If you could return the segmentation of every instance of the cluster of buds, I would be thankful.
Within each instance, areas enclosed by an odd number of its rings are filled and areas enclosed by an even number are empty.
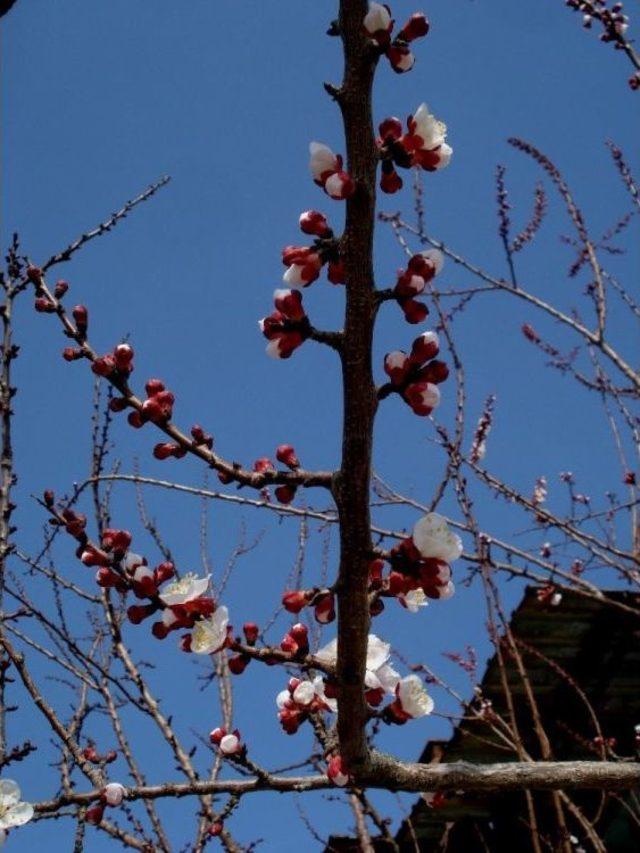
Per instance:
[[[91,368],[95,375],[117,379],[126,380],[133,371],[133,365],[134,351],[130,345],[126,343],[121,343],[115,347],[112,353],[108,353],[95,359],[92,363]],[[79,351],[72,348],[68,348],[63,351],[63,357],[67,360],[75,360],[78,356],[75,354]]]
[[[410,259],[406,268],[398,270],[396,285],[393,289],[393,297],[403,312],[407,322],[413,325],[423,322],[429,313],[427,306],[415,298],[424,292],[427,284],[439,274],[444,264],[444,255],[437,249],[430,249],[413,255]]]
[[[135,410],[128,415],[128,423],[135,428],[140,428],[149,421],[156,424],[165,424],[170,421],[173,413],[173,406],[175,402],[175,395],[167,389],[161,380],[154,378],[147,381],[145,385],[146,397],[142,404],[141,411]],[[127,402],[121,398],[114,398],[111,402],[110,407],[112,411],[120,411],[126,408]]]
[[[567,6],[582,14],[582,26],[587,29],[592,29],[594,22],[600,25],[601,29],[599,38],[603,42],[613,44],[616,49],[623,49],[628,48],[628,42],[626,36],[630,19],[624,12],[624,4],[620,2],[614,2],[609,9],[607,0],[565,0]],[[640,72],[635,72],[628,80],[630,88],[636,91],[640,86]]]
[[[415,63],[415,58],[410,48],[412,42],[427,35],[429,28],[429,23],[425,15],[420,13],[414,13],[392,40],[392,34],[394,23],[389,6],[371,1],[368,12],[363,21],[364,32],[379,48],[381,53],[386,56],[393,70],[397,73],[404,73],[411,70]]]
[[[100,793],[100,797],[98,802],[86,811],[84,818],[86,822],[92,825],[99,825],[103,818],[106,806],[116,807],[121,804],[126,795],[126,789],[121,783],[113,782],[106,785]]]
[[[402,168],[419,167],[430,172],[439,170],[447,166],[453,153],[452,149],[446,142],[446,125],[430,114],[427,105],[422,103],[414,114],[407,119],[407,133],[403,133],[402,123],[398,118],[392,117],[386,119],[380,124],[377,142],[382,168],[380,187],[382,191],[390,194],[398,191],[403,185],[402,179],[396,172],[396,166]]]
[[[278,718],[284,732],[291,735],[297,732],[301,724],[307,720],[311,714],[329,710],[325,697],[324,691],[321,687],[321,679],[317,678],[312,682],[308,680],[302,680],[295,678],[291,678],[288,683],[287,688],[279,693],[276,698],[276,703],[278,710]]]
[[[98,753],[94,744],[91,743],[81,751],[84,759],[89,762],[96,765],[105,765],[111,763],[117,759],[117,753],[115,750],[111,750],[103,754]]]
[[[302,623],[295,623],[285,635],[280,644],[280,649],[295,658],[305,657],[309,651],[308,628]]]
[[[414,413],[420,416],[427,416],[440,404],[440,392],[437,386],[446,380],[449,374],[449,369],[445,362],[435,359],[439,351],[439,337],[434,331],[427,331],[414,340],[410,354],[400,351],[394,351],[386,355],[384,361],[384,370],[392,381],[380,391],[381,396],[394,392],[399,394],[410,407]]]
[[[382,558],[378,558],[372,561],[369,568],[369,591],[372,596],[371,612],[374,616],[383,610],[383,597],[396,597],[399,603],[411,612],[416,612],[427,603],[427,599],[443,600],[451,597],[455,591],[451,578],[451,564],[462,555],[463,546],[460,537],[449,530],[446,520],[436,513],[429,513],[416,523],[411,536],[403,540]],[[391,568],[388,575],[384,575],[385,560]]]
[[[236,757],[243,758],[246,754],[246,745],[242,743],[240,732],[236,728],[233,732],[229,732],[223,727],[218,727],[211,731],[209,737],[211,743],[219,749],[220,753],[226,757]]]
[[[309,589],[307,590],[293,590],[285,591],[282,598],[282,604],[287,611],[294,614],[300,613],[306,606],[314,607],[314,617],[319,624],[328,624],[334,621],[336,617],[334,592],[328,589]]]
[[[286,444],[281,444],[276,449],[276,459],[282,464],[294,471],[300,467],[300,462],[292,445]],[[275,497],[281,504],[288,505],[293,501],[296,493],[296,486],[285,483],[277,486],[274,490]],[[255,472],[263,474],[276,474],[276,469],[271,460],[267,457],[262,457],[254,462],[253,469]],[[222,474],[223,482],[228,478]]]
[[[235,675],[239,675],[243,673],[251,661],[250,655],[241,652],[232,656],[228,659],[229,671]],[[243,626],[243,631],[246,643],[249,647],[254,647],[258,640],[260,632],[259,627],[255,622],[246,622]]]
[[[344,284],[345,274],[343,263],[339,253],[339,244],[323,213],[311,210],[301,214],[299,222],[301,230],[305,233],[316,237],[312,246],[286,246],[282,252],[282,261],[287,268],[282,280],[290,287],[306,287],[319,277],[322,267],[327,263],[327,277],[332,284]]]
[[[314,182],[324,190],[327,195],[336,200],[343,200],[352,196],[355,190],[355,184],[352,178],[343,168],[343,159],[341,155],[336,155],[327,145],[314,141],[309,145],[310,155],[309,167]]]
[[[30,267],[26,272],[32,282],[36,285],[36,296],[34,302],[34,307],[37,312],[42,313],[55,313],[57,309],[56,303],[47,296],[42,289],[42,271],[37,268]],[[54,287],[54,296],[56,300],[62,299],[70,287],[67,281],[59,280]]]
[[[269,342],[266,348],[267,354],[272,357],[285,359],[290,357],[295,350],[302,345],[309,336],[311,331],[310,323],[302,305],[302,297],[299,291],[279,289],[274,292],[274,298],[275,312],[259,321],[260,330]]]

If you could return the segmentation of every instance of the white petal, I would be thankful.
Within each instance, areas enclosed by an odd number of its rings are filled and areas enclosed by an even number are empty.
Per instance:
[[[448,563],[454,562],[461,555],[463,548],[461,538],[450,531],[445,519],[436,513],[429,513],[419,520],[414,527],[413,534],[413,539],[417,548],[424,557],[440,559]]]
[[[434,702],[425,689],[420,678],[416,675],[410,675],[400,680],[398,685],[397,696],[403,710],[413,718],[425,716],[431,713],[434,708]]]
[[[324,188],[327,194],[333,199],[340,200],[343,198],[343,192],[344,182],[340,174],[336,172],[327,179],[324,184]]]
[[[0,808],[13,805],[19,802],[21,793],[18,785],[15,781],[8,779],[0,779]]]
[[[287,702],[290,701],[291,697],[289,690],[283,690],[278,693],[276,697],[276,704],[279,710],[283,710]]]
[[[329,665],[335,665],[337,661],[337,637],[324,647],[316,652],[314,656],[322,663]]]
[[[421,588],[408,592],[404,597],[404,602],[406,607],[410,612],[417,613],[420,608],[423,607],[428,606],[428,599]]]
[[[309,681],[303,681],[295,688],[293,695],[293,700],[298,704],[305,706],[311,704],[311,703],[315,697],[315,686]]]
[[[390,654],[391,646],[383,641],[375,635],[370,634],[368,638],[368,642],[366,662],[366,669],[375,671],[388,662]]]
[[[267,344],[266,351],[271,358],[278,359],[282,358],[280,350],[279,339],[276,338],[272,340]]]
[[[112,806],[118,806],[122,801],[125,794],[125,788],[121,783],[115,782],[113,783],[108,783],[105,787],[103,792],[107,803]]]
[[[390,14],[385,6],[379,3],[371,2],[369,5],[369,10],[363,20],[363,25],[365,29],[369,34],[373,34],[380,30],[387,30],[391,20]]]
[[[385,664],[376,671],[376,674],[383,689],[389,694],[393,694],[400,679],[399,673],[397,673],[390,665]]]
[[[301,287],[306,283],[301,274],[303,269],[302,265],[294,264],[287,268],[283,276],[283,281],[291,287]]]
[[[224,754],[229,755],[236,753],[238,750],[239,744],[239,740],[237,736],[233,734],[228,734],[222,738],[219,745],[221,750]]]
[[[436,167],[436,171],[446,167],[449,163],[451,159],[453,153],[453,149],[447,143],[443,143],[440,148],[438,152],[440,159]]]
[[[201,578],[190,572],[179,580],[174,581],[167,586],[159,597],[166,605],[171,606],[182,604],[192,601],[204,595],[208,591],[210,575]]]
[[[191,651],[197,654],[210,654],[220,649],[226,640],[228,620],[228,611],[225,606],[221,606],[209,618],[200,620],[196,624],[192,632]]]
[[[32,804],[25,802],[18,802],[10,807],[0,818],[0,829],[8,829],[12,827],[24,825],[33,818],[34,808]]]
[[[415,134],[421,137],[423,141],[423,149],[430,150],[442,145],[445,141],[446,135],[446,125],[438,120],[430,113],[426,104],[422,103],[414,115],[413,118],[416,123]]]
[[[435,266],[435,275],[438,275],[442,269],[444,264],[444,255],[440,250],[433,248],[419,253]]]
[[[326,704],[333,713],[337,713],[337,699],[327,697],[325,693],[325,687],[323,678],[320,676],[316,676],[313,683],[317,697],[325,704]]]
[[[310,161],[309,165],[312,175],[315,180],[319,180],[324,172],[337,169],[337,158],[333,151],[327,146],[321,143],[315,142],[311,142],[309,147],[310,153]]]

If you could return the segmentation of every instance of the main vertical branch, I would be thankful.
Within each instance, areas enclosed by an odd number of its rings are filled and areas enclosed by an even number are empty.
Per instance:
[[[369,559],[372,546],[370,534],[370,480],[373,426],[376,402],[371,363],[373,329],[376,312],[372,256],[375,215],[375,183],[377,159],[371,112],[371,91],[377,57],[363,34],[362,22],[367,11],[367,0],[341,0],[339,24],[344,47],[345,67],[343,82],[337,97],[343,114],[349,172],[356,182],[356,192],[347,202],[345,229],[341,249],[346,271],[346,304],[342,358],[344,409],[342,461],[335,483],[335,494],[340,520],[340,562],[338,588],[338,669],[339,691],[338,730],[341,754],[354,776],[367,765],[365,729],[368,713],[363,690],[369,621],[367,589]]]

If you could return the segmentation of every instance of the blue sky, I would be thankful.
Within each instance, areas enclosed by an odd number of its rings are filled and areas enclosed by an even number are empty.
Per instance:
[[[17,229],[25,253],[40,262],[164,173],[172,176],[171,184],[110,235],[92,243],[61,273],[73,285],[69,301],[89,304],[94,346],[105,351],[128,333],[136,350],[136,380],[160,375],[176,393],[178,423],[199,421],[212,431],[221,454],[249,462],[287,440],[309,468],[334,466],[339,458],[341,405],[336,357],[308,343],[287,363],[268,360],[255,322],[271,310],[271,296],[281,277],[280,248],[299,241],[297,215],[311,206],[324,211],[339,231],[344,209],[321,194],[307,175],[307,145],[314,138],[343,151],[339,115],[320,85],[341,76],[340,44],[324,35],[336,3],[257,0],[208,2],[21,0],[3,22],[3,247]],[[498,276],[507,274],[496,228],[494,172],[498,161],[507,165],[516,224],[527,220],[538,168],[506,144],[507,136],[523,136],[548,154],[562,170],[597,235],[631,207],[602,143],[612,137],[631,157],[638,132],[637,99],[625,84],[630,72],[623,57],[598,41],[560,1],[534,4],[509,0],[433,0],[424,9],[432,21],[431,34],[416,47],[418,61],[412,74],[397,78],[383,62],[375,85],[375,118],[412,113],[423,99],[447,123],[454,156],[450,167],[426,179],[427,222],[432,234]],[[530,321],[553,341],[567,343],[563,333],[523,304],[493,296],[477,298],[455,326],[468,371],[471,424],[488,393],[498,393],[498,410],[487,465],[525,491],[544,473],[558,495],[557,472],[573,469],[584,490],[599,498],[620,482],[604,416],[587,394],[548,369],[518,329]],[[18,540],[24,551],[37,552],[44,518],[29,496],[49,486],[62,494],[88,472],[92,378],[85,365],[62,362],[60,329],[25,299],[17,312],[16,454],[19,482]],[[225,597],[236,623],[269,618],[296,555],[296,524],[210,504],[210,555],[218,579],[245,526],[247,542],[262,537],[236,568]],[[488,652],[479,589],[460,587],[457,596],[414,617],[391,607],[374,628],[413,661],[426,660],[466,691],[465,680],[440,654],[473,643],[482,661]],[[383,405],[376,428],[376,469],[397,487],[427,503],[443,465],[430,426],[393,399]],[[135,650],[157,665],[150,677],[188,742],[217,724],[214,694],[199,692],[196,666],[167,643],[157,644],[142,627],[132,639]],[[273,705],[283,674],[253,665],[237,683],[237,720],[256,758],[270,767],[305,755],[307,733],[288,739],[279,732]],[[538,294],[568,309],[580,303],[584,282],[565,277],[572,255],[557,237],[570,227],[554,196],[538,245],[519,258],[521,279]],[[240,809],[229,826],[242,843],[264,837],[266,849],[291,852],[310,839],[290,800],[262,794]],[[183,570],[200,565],[198,500],[148,492],[149,505]],[[196,485],[204,482],[202,467],[188,460],[159,464],[149,457],[155,438],[148,430],[133,433],[121,419],[112,432],[121,467]],[[55,782],[47,766],[47,740],[36,717],[22,712],[9,729],[14,738],[38,737],[42,750],[12,772],[30,800],[48,797]],[[436,717],[385,734],[383,746],[407,758],[415,758],[426,738],[447,736],[451,726]],[[71,821],[29,827],[10,841],[9,849],[70,849]],[[416,334],[392,304],[381,313],[375,344],[378,367],[386,350],[408,347]],[[340,322],[341,290],[318,281],[304,298],[314,324],[329,327]],[[316,794],[303,804],[322,835],[350,826],[348,810]],[[403,256],[380,226],[375,255],[378,286],[390,285]],[[520,530],[504,506],[478,491],[477,510],[485,528],[503,534]],[[176,778],[172,763],[143,725],[135,741],[154,762],[149,781]],[[115,490],[117,524],[139,531],[132,489],[124,484]],[[318,577],[323,535],[313,528],[306,560],[308,578]],[[188,803],[164,806],[178,850]],[[64,543],[58,563],[75,581],[93,586]],[[631,359],[639,343],[621,313],[611,320]],[[628,279],[639,271],[637,253],[612,260],[611,271]],[[378,200],[381,211],[411,210],[410,191]],[[462,286],[472,279],[449,263],[441,276],[442,286]],[[384,516],[399,527],[410,527],[417,516],[398,511]],[[444,386],[443,420],[452,419],[453,385]],[[43,682],[52,701],[69,702],[60,685]],[[399,22],[416,9],[403,0],[392,7]],[[380,808],[397,816],[397,799],[379,794]],[[96,833],[91,850],[113,849]],[[136,546],[154,556],[153,545],[138,536]],[[321,495],[308,494],[308,502],[321,507]],[[283,619],[274,629],[274,641],[285,631]],[[507,594],[511,603],[520,595],[514,584]],[[444,509],[459,512],[450,498]]]

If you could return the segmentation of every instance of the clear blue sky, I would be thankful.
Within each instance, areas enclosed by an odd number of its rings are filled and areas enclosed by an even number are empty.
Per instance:
[[[176,419],[186,426],[198,420],[213,432],[221,454],[248,462],[290,441],[308,467],[333,467],[338,459],[341,404],[336,360],[330,352],[308,343],[287,363],[268,360],[255,322],[271,310],[272,290],[280,284],[280,247],[299,242],[298,213],[317,206],[340,228],[343,208],[325,197],[307,176],[307,145],[312,138],[343,150],[338,113],[320,85],[341,76],[340,44],[324,35],[337,3],[283,0],[110,1],[21,0],[2,23],[4,135],[2,245],[18,230],[24,251],[40,262],[166,172],[172,184],[110,235],[90,245],[61,274],[72,283],[71,301],[89,304],[95,347],[106,350],[129,332],[136,351],[136,380],[161,375],[177,394]],[[432,0],[425,9],[433,30],[418,46],[414,72],[398,78],[382,63],[375,86],[375,117],[406,116],[424,100],[448,125],[454,157],[448,169],[427,178],[427,217],[432,234],[500,276],[506,273],[496,230],[494,174],[496,162],[507,163],[518,225],[526,220],[538,171],[504,141],[513,134],[530,140],[557,161],[597,234],[630,208],[602,142],[612,136],[631,156],[638,135],[637,99],[625,84],[630,72],[624,58],[586,32],[561,0]],[[557,493],[557,472],[569,469],[579,474],[582,490],[599,497],[620,482],[604,419],[588,395],[542,367],[542,358],[520,335],[519,324],[528,320],[559,342],[567,339],[525,306],[495,296],[475,301],[455,328],[467,366],[473,421],[487,393],[498,393],[498,415],[486,464],[525,490],[544,473]],[[62,494],[89,469],[91,375],[83,364],[66,365],[58,355],[64,343],[54,320],[33,313],[29,298],[17,311],[16,339],[23,349],[17,365],[16,448],[19,483],[18,541],[23,550],[37,552],[43,517],[29,496],[49,486]],[[270,615],[296,555],[296,523],[211,504],[211,558],[219,578],[245,524],[247,541],[264,532],[258,547],[239,562],[225,597],[236,624]],[[477,589],[460,587],[456,598],[413,616],[390,607],[374,628],[413,661],[425,660],[466,691],[464,679],[440,654],[473,643],[485,658],[484,615]],[[377,428],[376,468],[398,487],[427,502],[443,466],[429,425],[392,399],[383,406]],[[218,723],[213,688],[200,694],[193,660],[150,638],[146,628],[130,629],[135,649],[158,666],[149,676],[188,744]],[[308,733],[288,739],[278,731],[274,702],[283,674],[253,665],[237,684],[236,720],[257,760],[273,767],[305,755]],[[580,301],[582,283],[565,277],[572,256],[556,236],[570,229],[555,198],[538,246],[521,258],[521,277],[532,289],[569,309]],[[264,850],[293,851],[312,842],[289,798],[260,795],[246,802],[229,825],[241,843],[266,838]],[[149,493],[149,504],[182,569],[199,568],[199,502]],[[121,419],[114,428],[115,457],[130,472],[138,458],[142,472],[201,485],[204,471],[189,460],[159,464],[149,457],[155,438],[149,430],[133,433]],[[30,800],[53,794],[48,738],[36,716],[13,716],[10,736],[37,738],[41,751],[11,771]],[[434,717],[384,734],[384,747],[414,759],[427,738],[447,736],[450,724]],[[9,841],[9,849],[70,850],[71,820],[28,827]],[[382,313],[376,341],[377,365],[387,350],[409,346],[415,332],[392,305]],[[315,324],[337,324],[344,297],[322,281],[304,295]],[[314,794],[303,805],[322,835],[350,826],[349,810]],[[136,742],[152,761],[149,781],[177,778],[172,762],[138,718]],[[381,233],[375,250],[379,286],[389,285],[402,257],[387,233]],[[504,507],[478,491],[478,511],[484,527],[497,533],[514,532]],[[116,524],[139,530],[130,486],[116,488]],[[182,830],[191,804],[163,804],[177,848],[192,836]],[[60,568],[90,589],[93,583],[65,545],[59,549]],[[306,561],[309,580],[317,577],[323,539],[314,529]],[[613,258],[612,269],[627,279],[638,272],[638,257]],[[410,192],[380,200],[381,210],[410,209]],[[443,286],[459,286],[470,280],[449,263],[442,275]],[[56,683],[43,682],[47,695],[62,708],[69,698]],[[408,0],[397,0],[392,10],[400,21],[416,9]],[[451,417],[453,385],[444,386],[443,418]],[[389,516],[397,526],[411,526],[416,516],[397,512]],[[91,851],[114,848],[91,829]],[[397,816],[396,798],[376,797],[382,809]],[[153,546],[139,537],[135,544],[154,558]],[[279,640],[286,622],[281,619],[272,636]],[[452,708],[437,690],[439,708]],[[628,338],[629,358],[639,341]]]

